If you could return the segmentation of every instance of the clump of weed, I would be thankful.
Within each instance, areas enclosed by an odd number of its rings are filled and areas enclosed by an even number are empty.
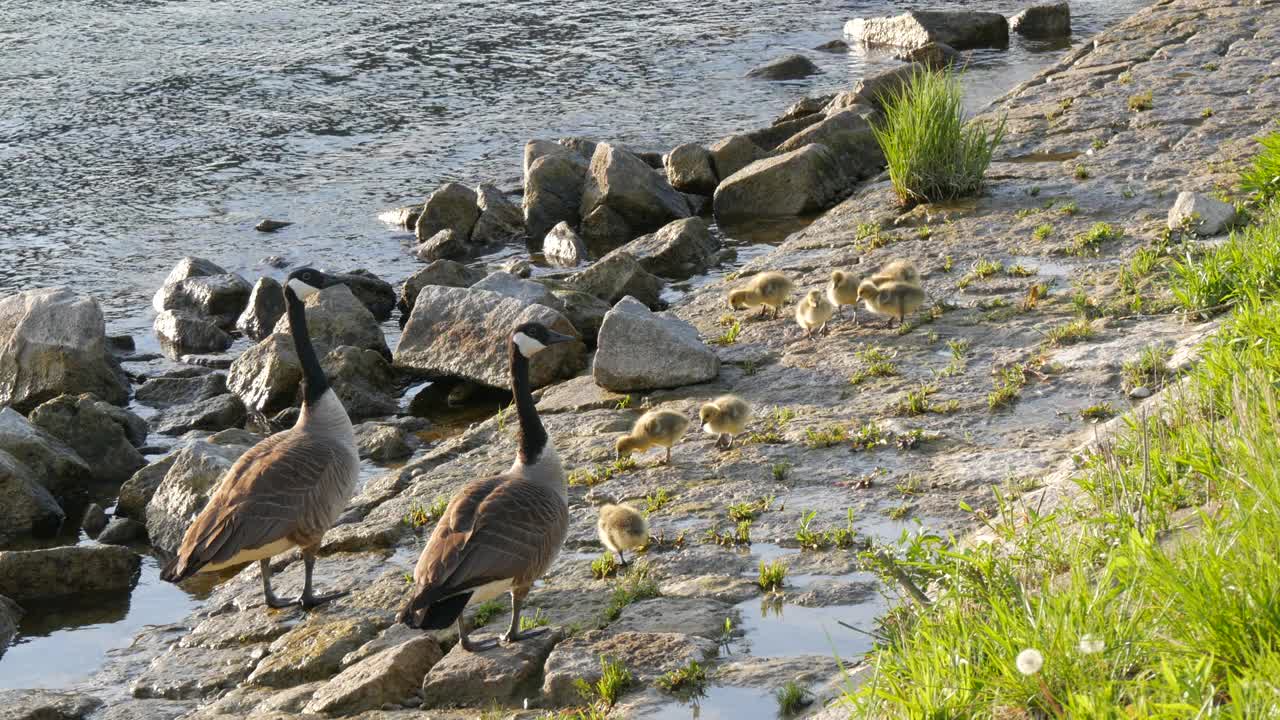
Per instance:
[[[988,395],[988,408],[993,411],[1010,405],[1020,397],[1021,389],[1026,385],[1026,374],[1025,367],[1019,364],[1001,369],[997,376],[993,390]]]
[[[1125,390],[1131,390],[1138,387],[1145,387],[1154,392],[1161,389],[1173,374],[1167,363],[1172,354],[1168,349],[1155,345],[1149,345],[1142,350],[1137,358],[1123,363],[1121,373]]]
[[[1069,250],[1070,254],[1076,255],[1097,254],[1103,242],[1120,238],[1122,233],[1106,222],[1097,222],[1092,225],[1089,230],[1075,236]]]
[[[899,370],[894,360],[895,354],[878,347],[871,347],[860,351],[856,354],[862,366],[850,376],[850,384],[858,385],[872,378],[889,377],[899,375]]]
[[[1053,225],[1050,223],[1042,223],[1035,228],[1032,234],[1034,239],[1038,241],[1046,240],[1053,232]]]
[[[804,689],[794,681],[789,681],[775,692],[775,696],[778,706],[778,713],[785,718],[794,715],[809,704]]]
[[[781,590],[784,585],[787,568],[782,562],[778,561],[766,564],[762,559],[759,566],[759,572],[757,583],[763,592],[777,592]]]
[[[707,668],[694,659],[687,664],[667,672],[655,681],[656,686],[663,691],[683,698],[696,697],[703,693],[708,682]]]
[[[1091,322],[1084,318],[1078,318],[1063,324],[1051,328],[1045,333],[1046,341],[1050,344],[1056,346],[1063,346],[1085,341],[1091,338],[1096,334]]]
[[[1153,105],[1153,94],[1150,90],[1144,92],[1135,94],[1129,97],[1127,103],[1129,110],[1136,112],[1142,112],[1152,109]]]
[[[1117,412],[1113,406],[1108,402],[1103,402],[1083,408],[1080,412],[1080,416],[1083,420],[1096,422],[1106,420],[1115,416]]]
[[[631,673],[622,663],[607,657],[601,657],[601,678],[592,684],[580,678],[575,681],[575,686],[583,700],[592,705],[597,705],[607,709],[613,707],[624,692],[632,686],[633,680]]]

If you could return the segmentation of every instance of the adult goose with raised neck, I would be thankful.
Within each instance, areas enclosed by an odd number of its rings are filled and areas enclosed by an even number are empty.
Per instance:
[[[260,567],[266,604],[274,609],[299,603],[306,610],[346,593],[314,594],[313,573],[318,548],[326,531],[331,527],[352,496],[358,476],[359,462],[351,421],[327,380],[308,333],[304,300],[338,281],[310,267],[291,272],[284,288],[288,322],[303,373],[301,414],[293,427],[262,440],[242,455],[225,475],[203,510],[189,526],[176,556],[163,570],[162,579],[176,583],[197,573],[214,571],[257,560]],[[296,547],[302,550],[305,572],[303,591],[297,600],[282,600],[272,591],[270,558]]]
[[[536,411],[529,379],[529,360],[547,346],[576,339],[556,332],[538,323],[526,323],[513,330],[508,343],[511,379],[520,427],[516,460],[506,473],[469,482],[452,499],[437,524],[415,567],[413,593],[399,614],[399,621],[416,628],[443,629],[456,622],[462,648],[473,652],[496,643],[471,643],[463,618],[464,608],[510,593],[512,606],[511,623],[502,640],[512,643],[541,631],[520,631],[521,606],[533,583],[549,568],[563,544],[568,528],[567,486],[562,464]]]

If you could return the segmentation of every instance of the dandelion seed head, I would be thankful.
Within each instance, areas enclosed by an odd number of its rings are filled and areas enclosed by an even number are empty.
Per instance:
[[[1080,653],[1087,655],[1101,653],[1105,648],[1105,642],[1100,638],[1092,634],[1086,634],[1080,637],[1078,646]]]
[[[1043,656],[1039,650],[1032,648],[1022,650],[1017,656],[1015,663],[1018,671],[1025,675],[1033,675],[1037,673],[1042,669],[1044,662]]]

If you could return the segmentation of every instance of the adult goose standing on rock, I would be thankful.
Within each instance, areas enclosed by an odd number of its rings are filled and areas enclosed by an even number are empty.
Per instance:
[[[206,506],[188,529],[176,557],[165,567],[161,578],[174,583],[201,572],[211,572],[255,560],[259,561],[266,604],[274,609],[299,603],[305,610],[345,594],[314,595],[312,578],[316,555],[324,533],[331,527],[352,496],[358,476],[359,460],[352,425],[346,411],[328,383],[309,337],[303,300],[337,281],[317,270],[305,268],[290,273],[284,289],[289,325],[303,373],[303,402],[300,416],[292,428],[264,439],[242,455],[222,479]],[[302,548],[305,571],[304,589],[298,600],[282,600],[272,592],[270,558],[295,547]]]
[[[564,542],[568,527],[567,484],[561,461],[536,412],[529,379],[529,359],[550,345],[576,339],[530,322],[515,328],[508,343],[511,379],[519,421],[518,455],[511,469],[502,474],[469,482],[454,496],[438,522],[415,567],[413,593],[397,618],[413,628],[443,629],[456,621],[462,649],[474,652],[497,644],[469,642],[462,614],[468,605],[484,602],[510,592],[512,605],[511,622],[502,640],[512,643],[542,631],[520,631],[521,606],[534,581],[548,569]]]

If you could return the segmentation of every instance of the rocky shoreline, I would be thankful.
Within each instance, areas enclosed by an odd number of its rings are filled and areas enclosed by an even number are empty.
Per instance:
[[[1130,257],[1170,227],[1187,227],[1177,206],[1194,205],[1202,222],[1221,210],[1208,191],[1231,186],[1234,164],[1254,150],[1252,137],[1273,123],[1277,86],[1276,4],[1183,1],[1154,5],[1105,32],[992,105],[983,117],[1008,121],[983,197],[901,211],[882,177],[867,123],[884,88],[901,81],[904,70],[864,81],[849,93],[799,102],[762,131],[650,158],[604,143],[534,141],[526,148],[523,208],[488,187],[443,186],[412,216],[420,258],[430,263],[400,288],[358,272],[308,303],[308,317],[330,379],[353,418],[386,418],[409,378],[446,378],[413,404],[426,406],[505,384],[494,349],[507,328],[532,317],[583,337],[534,370],[541,414],[572,476],[570,537],[563,555],[528,600],[554,627],[541,641],[474,655],[391,624],[436,502],[472,476],[504,470],[514,448],[513,429],[500,414],[414,454],[427,421],[409,417],[361,425],[362,451],[370,458],[411,460],[370,480],[326,540],[316,582],[353,594],[313,613],[263,608],[254,567],[224,581],[190,619],[144,631],[88,682],[67,691],[3,691],[0,702],[22,717],[224,718],[326,715],[453,717],[450,705],[504,705],[525,716],[580,703],[573,681],[598,679],[602,654],[625,663],[637,684],[613,713],[635,718],[681,705],[654,685],[659,676],[694,659],[710,667],[710,699],[774,708],[772,692],[789,679],[804,685],[816,715],[843,683],[831,646],[850,665],[871,645],[860,632],[832,638],[805,629],[809,618],[842,619],[869,631],[885,604],[855,551],[907,532],[966,532],[972,519],[960,506],[990,507],[992,487],[1023,493],[1069,465],[1076,447],[1095,433],[1081,411],[1105,404],[1121,410],[1145,396],[1121,380],[1123,366],[1151,345],[1166,349],[1173,372],[1193,361],[1195,345],[1214,327],[1151,307],[1122,278]],[[148,422],[117,407],[130,396],[129,352],[112,353],[95,303],[68,291],[30,292],[0,300],[0,335],[14,338],[0,355],[0,461],[4,475],[4,540],[62,523],[78,483],[122,483],[113,536],[170,549],[223,471],[260,436],[292,421],[299,375],[268,277],[253,283],[194,258],[177,266],[155,298],[157,331],[177,359],[230,359],[226,374],[197,366],[132,387],[134,399],[158,411]],[[901,331],[839,321],[829,335],[806,340],[788,316],[767,321],[727,309],[723,295],[741,279],[765,270],[786,272],[801,290],[824,286],[832,269],[869,271],[897,257],[919,265],[931,302]],[[689,435],[667,465],[613,463],[612,445],[645,407],[668,407],[692,416],[701,402],[730,391],[757,408],[745,441],[722,453],[711,436]],[[133,582],[137,553],[111,544],[0,554],[0,577],[71,583],[68,593]],[[736,272],[669,302],[663,285],[699,275],[727,258],[699,209],[726,225],[827,212]],[[606,497],[648,506],[653,540],[640,569],[623,578],[593,578],[596,505]],[[553,238],[539,250],[563,270],[480,274],[462,261],[522,233]],[[181,437],[177,451],[146,465],[147,431]],[[788,566],[782,591],[764,593],[755,578],[764,560]],[[299,591],[301,563],[280,561],[279,593]],[[403,312],[404,330],[393,352],[378,323]],[[1098,310],[1082,332],[1062,334],[1082,303]],[[19,606],[38,587],[20,580],[0,587]],[[0,640],[19,612],[0,598]],[[231,360],[232,330],[257,342]],[[815,642],[788,645],[784,636],[808,633]],[[1198,226],[1210,240],[1230,223]],[[997,406],[990,397],[1004,386],[1012,394]],[[745,513],[749,538],[733,537]],[[59,377],[29,369],[68,368]]]

